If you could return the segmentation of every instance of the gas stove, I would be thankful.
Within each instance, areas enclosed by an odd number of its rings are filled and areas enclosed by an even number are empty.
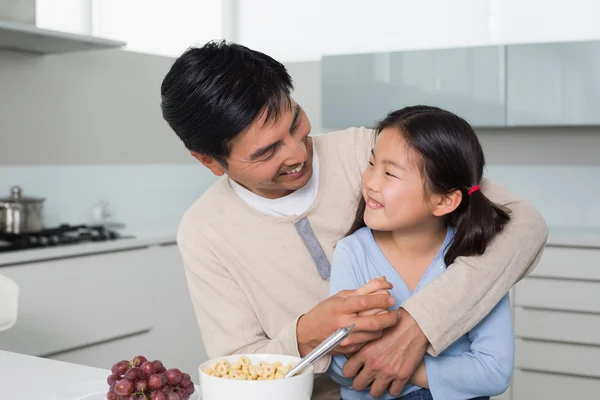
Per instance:
[[[54,228],[47,228],[41,231],[33,233],[16,234],[0,233],[0,252],[4,252],[37,248],[61,246],[81,243],[117,240],[126,237],[121,235],[117,232],[100,225],[96,226],[82,225],[70,225],[64,224]]]

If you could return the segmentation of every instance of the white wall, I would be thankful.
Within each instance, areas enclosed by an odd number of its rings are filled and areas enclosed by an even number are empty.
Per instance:
[[[190,46],[204,43],[210,40],[223,38],[228,27],[227,23],[232,15],[225,15],[232,0],[159,0],[155,1],[139,0],[37,0],[37,25],[42,28],[80,34],[87,34],[126,42],[125,50],[151,54],[169,56],[177,56]]]
[[[62,0],[58,2],[55,0],[36,0],[36,25],[41,28],[61,31],[78,34],[87,34],[91,33],[91,22],[90,18],[91,14],[90,3],[91,0]]]
[[[239,0],[237,41],[250,47],[264,52],[281,61],[319,60],[323,54],[342,54],[414,49],[470,46],[491,44],[592,39],[600,39],[600,26],[597,22],[600,12],[600,2],[596,0],[432,0],[409,1],[389,0],[330,0],[326,1],[306,0],[290,7],[288,2],[276,0]]]
[[[178,56],[190,46],[221,38],[223,35],[222,0],[173,0],[165,1],[129,0],[96,0],[93,18],[94,22],[94,35],[120,40],[127,42],[126,49],[141,52],[171,56]]]

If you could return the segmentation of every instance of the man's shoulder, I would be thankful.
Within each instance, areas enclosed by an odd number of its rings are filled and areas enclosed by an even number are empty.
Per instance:
[[[351,146],[354,144],[358,144],[370,142],[374,141],[374,130],[363,127],[353,127],[342,130],[325,132],[313,136],[313,139],[318,143],[336,144],[347,143]]]
[[[373,130],[362,127],[359,128],[356,127],[343,130],[320,134],[313,136],[318,150],[319,160],[323,160],[324,164],[328,164],[332,163],[337,167],[332,170],[339,171],[345,170],[344,167],[355,173],[356,178],[359,178],[367,164],[370,151],[375,143],[375,135]]]
[[[230,206],[234,196],[234,192],[228,188],[229,183],[226,178],[222,178],[208,188],[184,213],[179,223],[178,234],[179,237],[185,237],[189,236],[189,232],[194,232],[198,235],[206,231],[206,227],[214,226],[221,220],[227,217],[226,209],[232,210]]]

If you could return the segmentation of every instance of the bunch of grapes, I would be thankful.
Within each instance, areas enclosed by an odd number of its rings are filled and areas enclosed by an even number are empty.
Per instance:
[[[132,361],[120,361],[113,365],[111,370],[112,374],[108,376],[107,381],[110,389],[106,396],[107,400],[187,400],[194,391],[194,385],[189,375],[175,368],[167,370],[159,360],[149,361],[143,356],[135,356]]]

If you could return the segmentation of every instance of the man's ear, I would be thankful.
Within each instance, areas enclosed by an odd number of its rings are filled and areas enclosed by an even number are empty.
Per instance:
[[[212,157],[199,153],[193,151],[189,153],[199,161],[213,173],[217,176],[223,176],[226,172],[226,171],[222,164]]]

